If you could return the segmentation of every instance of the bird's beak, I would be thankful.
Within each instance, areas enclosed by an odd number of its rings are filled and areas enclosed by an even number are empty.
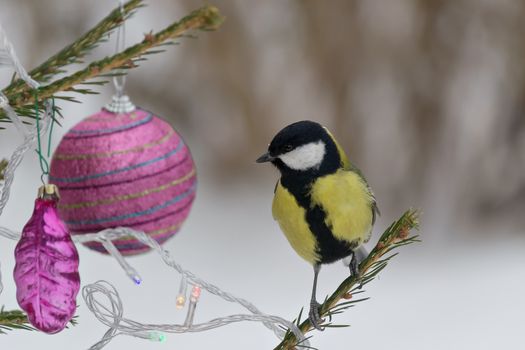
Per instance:
[[[274,160],[275,158],[268,153],[270,152],[268,152],[257,158],[256,162],[259,163],[269,162]]]

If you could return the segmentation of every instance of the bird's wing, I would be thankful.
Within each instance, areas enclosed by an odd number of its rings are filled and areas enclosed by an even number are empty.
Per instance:
[[[341,161],[341,167],[345,170],[353,172],[357,174],[362,180],[365,184],[372,199],[372,203],[371,204],[373,213],[372,214],[372,225],[376,222],[376,217],[380,215],[380,212],[373,192],[366,179],[360,169],[352,163],[349,160],[343,148],[339,144],[335,138],[325,126],[326,131],[332,140],[335,144],[339,154]]]
[[[366,242],[370,237],[371,230],[375,216],[375,200],[366,182],[357,172],[348,170],[340,169],[336,173],[321,177],[314,182],[311,189],[312,206],[318,206],[322,208],[326,215],[325,220],[326,225],[331,229],[333,235],[338,239],[353,243],[357,242],[360,243]]]
[[[371,188],[366,179],[360,170],[353,164],[349,162],[350,165],[348,171],[356,173],[361,179],[364,183],[365,184],[371,199],[372,215],[373,213],[372,220],[372,225],[374,225],[377,217],[381,214],[380,213],[375,196]]]

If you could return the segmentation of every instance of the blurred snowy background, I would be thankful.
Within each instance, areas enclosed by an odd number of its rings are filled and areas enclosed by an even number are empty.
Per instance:
[[[382,212],[374,238],[409,206],[422,208],[422,243],[405,249],[366,291],[373,298],[336,319],[353,327],[316,334],[311,343],[321,349],[365,348],[370,349],[472,349],[517,348],[525,325],[525,115],[525,2],[517,0],[466,0],[432,1],[400,0],[258,1],[212,1],[228,19],[217,32],[201,34],[197,40],[185,39],[166,53],[152,56],[129,76],[127,90],[134,102],[170,120],[190,145],[199,170],[199,187],[192,214],[180,234],[166,244],[181,264],[210,281],[254,302],[265,312],[293,319],[309,299],[312,269],[294,254],[271,217],[270,206],[277,171],[254,163],[274,134],[287,123],[302,119],[315,119],[330,128],[373,186]],[[0,19],[25,66],[30,69],[90,28],[116,5],[116,1],[0,0]],[[141,287],[133,286],[114,261],[81,247],[81,274],[84,284],[105,278],[116,285],[125,303],[125,316],[151,323],[181,322],[185,316],[174,307],[179,279],[151,253],[130,260],[146,280]],[[115,339],[107,349],[268,349],[277,344],[275,337],[260,324],[237,324],[202,334],[170,335],[163,345],[125,337]],[[99,339],[106,328],[96,322],[80,300],[79,325],[54,336],[17,331],[0,337],[0,349],[84,349]],[[37,158],[31,153],[19,168],[9,205],[0,219],[0,224],[19,231],[30,216],[39,180]],[[127,44],[141,40],[145,33],[162,28],[204,2],[155,0],[139,12],[127,25]],[[97,96],[82,97],[83,105],[64,104],[63,128],[55,133],[54,145],[67,129],[108,102],[113,90],[107,87]],[[10,309],[17,307],[12,277],[14,241],[0,240],[0,259],[5,287],[0,303]],[[195,321],[242,311],[236,306],[228,305],[204,293]],[[348,271],[338,263],[327,267],[321,275],[319,296],[330,292]],[[0,132],[0,158],[9,156],[20,140],[11,127]],[[91,58],[112,54],[115,45],[111,42],[98,48]],[[0,88],[8,84],[11,72],[0,71]]]

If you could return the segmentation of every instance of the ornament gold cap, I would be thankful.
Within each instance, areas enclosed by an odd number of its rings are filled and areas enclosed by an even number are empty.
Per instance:
[[[114,113],[129,113],[135,110],[136,106],[131,102],[130,98],[126,95],[114,95],[111,102],[107,104],[104,108],[108,111]]]
[[[49,198],[60,198],[59,191],[57,186],[53,184],[46,184],[42,186],[41,186],[38,191],[38,198],[44,199]]]

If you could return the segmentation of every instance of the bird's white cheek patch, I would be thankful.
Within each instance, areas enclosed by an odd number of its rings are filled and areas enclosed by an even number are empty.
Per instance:
[[[325,143],[321,141],[306,144],[295,149],[287,153],[280,155],[279,158],[290,168],[296,170],[305,170],[313,168],[319,168],[324,158],[326,151]]]

